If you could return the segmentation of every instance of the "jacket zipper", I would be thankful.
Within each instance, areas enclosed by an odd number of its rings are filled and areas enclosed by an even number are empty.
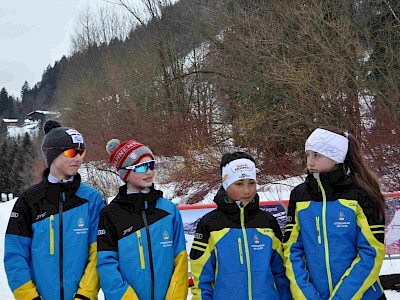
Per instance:
[[[49,219],[49,223],[50,237],[50,245],[49,247],[50,255],[54,255],[54,223],[53,225],[54,219],[54,215],[51,215]]]
[[[145,226],[147,239],[148,248],[149,256],[150,269],[151,279],[151,299],[154,300],[154,269],[152,255],[152,249],[151,244],[150,233],[147,218],[145,210],[143,209],[141,213],[142,214],[142,218]]]
[[[241,225],[243,236],[245,249],[246,259],[247,270],[248,280],[248,296],[249,300],[252,300],[252,286],[251,271],[250,258],[248,245],[246,229],[245,225],[244,214],[244,208],[246,207],[239,207],[240,211],[240,217]]]
[[[61,192],[60,198],[59,201],[59,257],[60,255],[59,261],[60,281],[60,300],[64,300],[64,296],[63,277],[63,204],[66,199],[64,198],[66,197],[64,192]]]
[[[320,245],[322,241],[321,240],[320,225],[320,217],[318,216],[316,216],[316,226],[318,241],[318,242]]]
[[[137,233],[137,237],[139,249],[140,261],[141,269],[145,269],[145,264],[143,248],[141,234],[140,230],[139,230],[135,233]]]
[[[326,195],[325,191],[318,175],[317,182],[322,194],[323,199],[322,214],[322,223],[324,239],[325,258],[326,264],[326,269],[328,282],[330,293],[331,295],[333,291],[333,286],[330,267],[330,266],[329,245],[327,235],[326,213],[326,208],[327,204]]]
[[[243,254],[242,243],[241,238],[238,238],[238,243],[239,253],[240,263],[242,264],[244,263]]]

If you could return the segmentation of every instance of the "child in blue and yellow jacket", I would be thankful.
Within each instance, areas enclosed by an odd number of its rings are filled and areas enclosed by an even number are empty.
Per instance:
[[[48,167],[43,173],[43,178],[41,182],[30,187],[21,193],[12,210],[5,237],[5,244],[4,263],[9,285],[16,300],[69,300],[73,299],[90,300],[97,299],[99,288],[99,276],[96,268],[97,256],[97,245],[96,241],[99,215],[104,203],[102,196],[96,189],[82,182],[78,170],[86,153],[86,145],[82,136],[77,130],[67,127],[62,127],[60,123],[54,120],[49,120],[44,125],[45,134],[42,144],[42,152]]]
[[[198,224],[190,254],[191,264],[191,270],[194,280],[194,284],[192,288],[193,300],[202,299],[255,299],[291,299],[289,288],[289,282],[286,277],[283,262],[282,234],[275,218],[268,212],[259,209],[259,198],[256,192],[256,168],[254,158],[243,152],[225,153],[222,158],[220,166],[223,185],[214,200],[217,205],[217,209],[203,216]]]
[[[317,128],[308,138],[305,145],[308,173],[304,183],[300,184],[291,192],[284,241],[284,248],[287,275],[290,280],[291,295],[296,299],[363,299],[367,300],[386,299],[378,277],[385,253],[384,242],[384,199],[380,191],[378,182],[364,162],[358,141],[351,134],[334,129]]]
[[[121,143],[117,139],[109,140],[106,148],[110,156],[109,162],[116,166],[120,178],[127,183],[121,187],[117,196],[110,204],[103,209],[100,216],[98,232],[98,269],[100,276],[100,283],[107,300],[136,300],[160,300],[167,299],[186,300],[188,291],[188,259],[186,249],[183,224],[180,213],[176,205],[163,197],[163,193],[155,189],[153,183],[155,172],[155,165],[154,156],[150,149],[137,141],[131,140]]]

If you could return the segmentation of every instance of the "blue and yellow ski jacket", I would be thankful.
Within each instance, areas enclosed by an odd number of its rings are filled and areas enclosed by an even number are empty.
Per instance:
[[[43,180],[38,184],[31,187],[21,194],[15,204],[11,214],[5,238],[5,248],[4,263],[9,285],[16,300],[37,299],[49,300],[96,299],[99,289],[99,277],[96,269],[97,257],[97,249],[96,240],[99,214],[104,205],[102,197],[97,190],[81,182],[79,173],[74,176],[74,182],[50,184],[47,179],[50,169],[46,169],[43,175]]]
[[[127,185],[120,187],[119,193],[113,201],[103,209],[100,217],[98,233],[98,268],[100,276],[101,287],[107,300],[133,299],[148,300],[174,299],[186,300],[188,291],[188,262],[183,225],[180,213],[176,205],[162,197],[162,192],[151,188],[148,194],[143,193],[127,194]]]
[[[204,299],[239,299],[243,300],[282,299],[291,299],[288,279],[286,278],[283,260],[283,252],[281,240],[282,234],[275,218],[268,212],[259,209],[259,199],[257,194],[253,201],[242,207],[235,203],[228,203],[224,198],[225,191],[221,188],[214,200],[217,205],[216,209],[202,217],[197,226],[195,237],[190,254],[191,271],[194,279],[194,284],[192,288],[193,300]]]
[[[385,299],[379,279],[379,274],[385,254],[384,241],[384,220],[380,220],[378,207],[365,191],[356,185],[346,173],[340,168],[332,172],[308,175],[305,182],[296,187],[291,193],[289,205],[288,218],[284,240],[284,249],[286,270],[290,283],[291,292],[294,299]]]

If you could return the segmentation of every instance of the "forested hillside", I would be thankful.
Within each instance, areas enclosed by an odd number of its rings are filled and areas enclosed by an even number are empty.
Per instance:
[[[382,178],[385,190],[400,190],[398,140],[400,132],[399,112],[400,46],[400,2],[393,0],[286,0],[280,1],[258,0],[182,0],[172,4],[168,1],[142,0],[146,7],[141,10],[129,5],[129,1],[116,0],[105,9],[95,12],[88,10],[82,13],[72,40],[74,52],[57,66],[57,82],[49,84],[47,90],[42,92],[43,84],[37,93],[52,94],[42,103],[62,112],[62,121],[82,131],[87,137],[89,144],[88,160],[97,161],[106,158],[105,145],[110,138],[126,139],[135,138],[151,147],[158,156],[184,156],[184,162],[178,172],[172,173],[171,179],[185,182],[180,191],[196,182],[219,182],[218,171],[219,157],[228,149],[240,147],[255,155],[259,163],[261,181],[302,174],[304,166],[304,142],[308,134],[317,126],[332,125],[348,130],[362,140],[364,149],[371,166]],[[29,99],[24,96],[23,103],[27,108]]]

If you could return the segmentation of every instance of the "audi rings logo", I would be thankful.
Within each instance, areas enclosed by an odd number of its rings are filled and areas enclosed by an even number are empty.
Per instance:
[[[98,230],[98,234],[96,234],[100,236],[101,235],[105,235],[106,234],[106,230],[104,229],[100,229],[102,230]]]
[[[11,215],[12,218],[18,218],[19,217],[19,213],[15,212],[12,212]]]

